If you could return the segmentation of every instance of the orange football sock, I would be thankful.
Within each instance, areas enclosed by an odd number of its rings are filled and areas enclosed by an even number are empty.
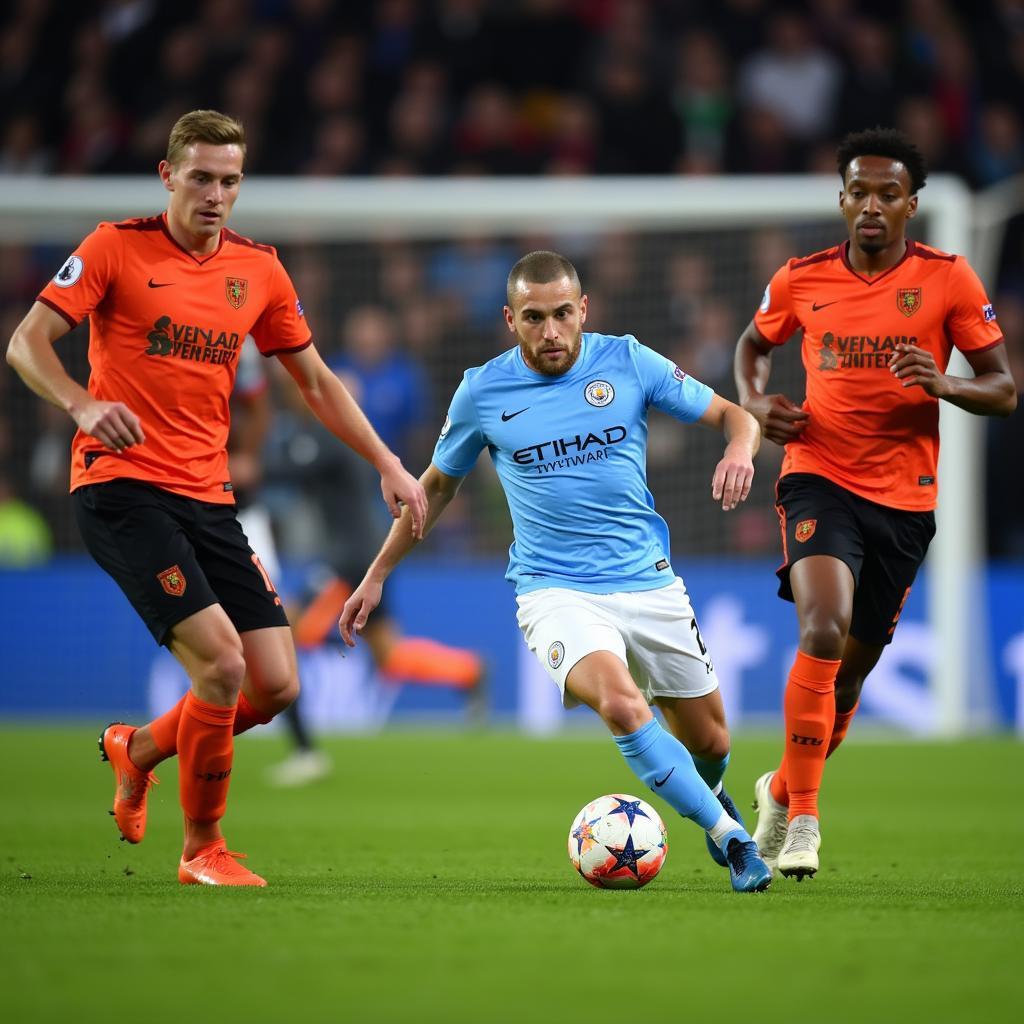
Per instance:
[[[859,701],[848,711],[844,712],[836,711],[834,723],[826,754],[827,759],[843,741],[846,735],[859,706]]]
[[[149,724],[150,734],[155,744],[165,758],[174,755],[177,751],[177,737],[182,711],[186,698],[182,697],[171,709],[154,719]]]
[[[177,751],[177,734],[185,701],[185,696],[169,710],[149,723],[150,732],[154,742],[165,758],[173,756]],[[233,734],[238,735],[258,725],[269,723],[274,716],[257,710],[241,692],[237,704],[237,711],[233,727]]]
[[[237,707],[216,705],[200,700],[190,691],[184,698],[177,739],[179,757],[180,797],[184,813],[189,820],[199,823],[216,823],[225,813],[233,755],[233,726]]]
[[[480,656],[471,651],[449,646],[424,638],[410,637],[397,642],[381,669],[383,675],[392,680],[434,685],[451,685],[466,688],[474,686],[479,679],[482,671],[482,664]]]
[[[825,757],[827,759],[842,742],[859,707],[859,700],[849,711],[843,712],[836,711],[832,733]],[[776,801],[784,806],[789,806],[789,795],[785,756],[771,781],[770,786],[771,794]]]
[[[801,814],[818,815],[818,799],[828,742],[831,736],[835,719],[834,684],[841,661],[820,659],[798,651],[787,681],[784,699],[784,714],[786,734],[785,761],[785,778],[789,792],[789,819]]]
[[[243,692],[240,691],[236,707],[236,714],[233,726],[233,734],[238,735],[256,726],[269,723],[274,716],[259,710],[253,706]]]

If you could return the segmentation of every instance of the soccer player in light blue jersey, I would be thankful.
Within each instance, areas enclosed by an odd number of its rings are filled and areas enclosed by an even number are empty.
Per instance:
[[[646,480],[647,413],[651,407],[721,431],[728,443],[712,478],[711,497],[729,511],[748,496],[760,431],[753,417],[630,336],[614,337],[583,331],[588,305],[573,264],[558,253],[537,251],[520,258],[509,275],[505,320],[518,345],[483,365],[467,371],[452,400],[431,463],[421,479],[429,500],[424,535],[449,503],[484,448],[489,451],[506,494],[515,530],[507,576],[516,588],[519,624],[527,643],[561,691],[565,707],[587,704],[604,720],[632,771],[655,793],[704,830],[713,858],[728,869],[734,890],[764,891],[772,877],[721,783],[729,757],[729,736],[712,661],[701,637],[683,582],[672,570],[668,526],[657,513]],[[342,637],[350,647],[381,599],[385,579],[416,543],[408,515],[396,523],[338,621]],[[651,713],[652,703],[662,710],[667,731]]]

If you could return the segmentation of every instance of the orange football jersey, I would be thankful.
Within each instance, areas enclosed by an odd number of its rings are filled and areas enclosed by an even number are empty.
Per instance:
[[[887,271],[869,278],[854,271],[848,259],[848,242],[805,258],[791,260],[772,277],[753,321],[767,342],[781,345],[802,327],[802,360],[808,377],[804,410],[810,414],[803,435],[787,444],[781,475],[798,472],[816,473],[875,503],[904,510],[923,511],[935,508],[939,429],[939,402],[918,386],[904,388],[888,367],[897,343],[909,343],[931,352],[939,369],[945,372],[954,346],[962,351],[982,351],[1003,341],[994,311],[978,278],[965,259],[910,241],[903,259]]]
[[[140,418],[145,441],[118,454],[79,430],[72,444],[71,488],[118,478],[138,479],[192,498],[223,504],[234,502],[227,466],[226,446],[229,424],[229,400],[243,343],[250,334],[263,355],[299,351],[310,343],[311,334],[291,281],[273,249],[223,228],[217,250],[201,257],[184,250],[170,235],[165,215],[116,223],[102,223],[82,242],[37,298],[74,325],[89,316],[89,393],[99,400],[122,402]]]

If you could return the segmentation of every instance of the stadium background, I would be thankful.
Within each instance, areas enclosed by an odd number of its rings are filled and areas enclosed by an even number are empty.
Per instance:
[[[847,130],[894,122],[916,138],[933,170],[963,177],[978,199],[1006,191],[1024,170],[1024,3],[958,5],[929,0],[893,5],[824,0],[785,8],[752,0],[715,3],[442,0],[347,3],[216,0],[205,4],[12,2],[4,8],[0,174],[39,178],[57,196],[70,178],[149,174],[153,200],[137,214],[156,212],[165,201],[154,173],[170,125],[183,110],[213,105],[243,119],[249,136],[248,171],[255,181],[273,175],[284,190],[308,187],[316,180],[531,178],[634,176],[622,187],[643,189],[645,180],[733,175],[737,191],[756,181],[768,209],[774,200],[764,175],[832,173],[835,143]],[[731,349],[773,270],[786,259],[839,241],[844,229],[838,216],[821,223],[690,230],[372,236],[360,240],[289,242],[280,245],[320,349],[341,368],[380,357],[381,413],[411,469],[423,466],[462,368],[484,361],[509,343],[500,316],[506,270],[522,251],[541,245],[561,248],[577,262],[592,303],[590,325],[609,334],[631,332],[731,398]],[[139,716],[181,684],[114,587],[81,551],[66,493],[70,420],[32,397],[4,364],[0,371],[0,621],[4,650],[0,716]],[[766,443],[748,507],[724,517],[706,495],[717,446],[711,436],[653,418],[649,479],[721,675],[734,724],[775,715],[795,633],[792,610],[773,596],[778,534],[770,499],[780,452]],[[536,730],[557,729],[564,720],[515,631],[512,591],[502,578],[509,523],[495,478],[483,459],[456,506],[394,580],[394,608],[406,629],[481,649],[488,659],[493,718]],[[1024,441],[1020,415],[986,425],[986,505],[983,631],[971,641],[992,672],[978,700],[978,722],[1024,730],[1024,526],[1021,473],[1004,471]],[[321,727],[365,729],[402,716],[448,720],[464,713],[457,693],[379,687],[361,660],[330,649],[308,656],[303,668],[312,711]],[[865,717],[920,733],[935,725],[927,681],[935,648],[921,585],[916,587],[891,650],[865,692]],[[280,410],[268,448],[279,454],[265,490],[287,566],[281,589],[300,592],[328,531],[287,469],[287,389],[274,381]],[[80,236],[6,243],[0,226],[0,315],[5,339]],[[987,279],[1021,388],[1024,384],[1024,228],[1012,217]],[[799,395],[796,344],[777,357],[772,386]],[[85,379],[85,332],[82,328],[58,346],[73,372]],[[250,201],[243,189],[236,220]]]

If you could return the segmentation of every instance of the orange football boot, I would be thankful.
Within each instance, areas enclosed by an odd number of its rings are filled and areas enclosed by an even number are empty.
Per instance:
[[[103,760],[110,762],[114,773],[116,788],[112,813],[120,831],[122,840],[134,844],[141,842],[145,834],[147,813],[147,797],[150,786],[159,781],[152,772],[142,772],[128,757],[128,747],[131,736],[137,728],[116,721],[105,728],[99,738],[99,748]]]
[[[267,884],[265,880],[238,863],[238,859],[243,859],[247,855],[227,850],[225,839],[219,839],[200,849],[194,858],[187,860],[182,856],[178,871],[179,882],[186,884],[265,887]]]

